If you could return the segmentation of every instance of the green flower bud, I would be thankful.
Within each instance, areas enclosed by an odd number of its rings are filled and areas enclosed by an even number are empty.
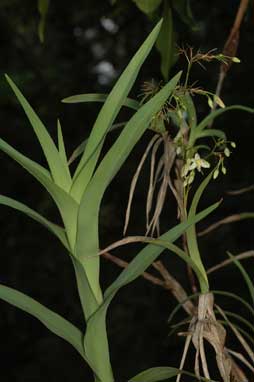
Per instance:
[[[240,63],[242,61],[240,59],[236,57],[232,57],[232,62],[236,63]]]
[[[219,176],[219,170],[217,169],[216,168],[213,174],[213,178],[214,180],[218,178],[217,177]]]
[[[224,150],[224,153],[226,157],[229,157],[231,153],[230,154],[230,150],[226,147]]]

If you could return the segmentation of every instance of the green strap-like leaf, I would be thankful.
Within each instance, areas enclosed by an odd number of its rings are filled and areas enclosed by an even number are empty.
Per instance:
[[[60,121],[58,118],[57,123],[57,128],[58,142],[58,146],[59,154],[61,158],[62,162],[66,169],[66,171],[69,175],[70,180],[71,178],[66,152],[65,145]]]
[[[149,14],[153,12],[158,8],[162,1],[163,0],[133,0],[134,2],[141,11],[147,14]]]
[[[81,304],[84,315],[85,320],[87,321],[94,312],[98,309],[99,305],[96,299],[90,286],[86,272],[83,266],[80,261],[76,257],[71,254],[70,255],[73,265],[75,272],[77,283],[78,290]]]
[[[57,237],[65,247],[68,251],[69,250],[69,246],[68,241],[66,237],[65,230],[61,227],[51,222],[35,211],[24,204],[17,201],[11,198],[1,195],[0,196],[0,204],[10,207],[23,213],[41,224],[45,227]]]
[[[108,94],[97,94],[89,93],[87,94],[81,94],[68,97],[62,100],[63,103],[75,103],[94,102],[100,102],[104,103],[107,99],[108,98]],[[140,106],[139,102],[135,100],[130,98],[125,98],[127,99],[123,102],[123,106],[126,106],[134,110],[138,110]]]
[[[199,135],[196,136],[196,140],[201,139],[199,138],[210,137],[217,137],[226,141],[227,140],[226,135],[222,130],[216,129],[206,129],[202,131],[201,131]]]
[[[83,154],[84,151],[88,141],[88,139],[85,139],[73,152],[70,157],[68,161],[68,165],[69,165],[75,161],[79,156]],[[110,132],[117,129],[125,126],[126,122],[122,122],[124,123],[118,123],[111,126]]]
[[[187,91],[184,95],[180,96],[181,103],[183,104],[186,110],[187,114],[187,119],[189,127],[191,130],[195,128],[197,124],[197,120],[196,109],[193,101],[191,96]]]
[[[48,171],[44,168],[19,152],[7,143],[2,139],[0,137],[0,149],[12,158],[28,171],[32,175],[45,187],[54,200],[59,210],[63,220],[66,230],[66,232],[71,250],[74,251],[74,245],[76,237],[77,217],[78,210],[78,206],[74,199],[61,188],[54,183]]]
[[[82,198],[79,209],[78,218],[78,225],[76,247],[75,253],[85,267],[90,283],[95,295],[100,298],[98,289],[99,281],[99,259],[97,255],[99,251],[98,234],[98,219],[100,203],[103,195],[107,187],[118,171],[126,159],[137,142],[141,137],[149,124],[154,114],[158,112],[174,89],[179,80],[181,73],[179,73],[155,96],[138,110],[126,125],[115,143],[108,152],[100,164],[86,190]],[[86,240],[88,236],[90,240]]]
[[[156,245],[152,244],[149,244],[133,259],[125,270],[124,269],[112,285],[106,290],[105,294],[105,298],[114,293],[114,290],[119,290],[123,286],[133,281],[143,273],[156,259],[161,253],[165,249],[161,246]],[[193,217],[189,217],[185,222],[179,224],[158,238],[158,240],[171,243],[178,239],[189,227],[195,224],[201,220],[213,211],[218,207],[219,203],[216,203],[211,206],[207,208]]]
[[[18,88],[10,78],[10,77],[6,75],[6,78],[22,107],[28,118],[39,141],[47,161],[53,178],[56,184],[64,189],[64,190],[69,191],[71,184],[71,178],[62,161],[58,151],[53,141],[45,127],[41,121],[28,102],[22,94]]]
[[[39,38],[41,43],[45,42],[44,41],[45,26],[46,22],[46,18],[48,11],[50,0],[38,0],[38,9],[41,17],[39,22],[38,29]]]
[[[163,21],[162,27],[156,42],[156,46],[160,54],[161,58],[161,65],[160,69],[165,81],[168,81],[170,69],[175,63],[177,59],[176,51],[175,46],[175,42],[173,22],[171,7],[170,7],[168,2],[164,2]]]
[[[173,252],[174,253],[179,257],[194,270],[195,273],[199,280],[203,280],[203,283],[206,283],[206,279],[203,274],[200,270],[199,268],[189,255],[188,255],[180,248],[174,244],[168,242],[164,240],[160,240],[156,239],[151,241],[150,242],[155,245],[158,245]],[[148,240],[145,241],[149,242],[150,241]]]
[[[190,134],[189,143],[191,147],[195,144],[195,140],[199,137],[201,132],[211,123],[213,122],[215,118],[216,118],[222,114],[230,110],[240,110],[251,113],[254,113],[254,108],[251,108],[239,105],[234,105],[230,106],[213,111],[198,124],[196,128],[191,130]]]
[[[76,327],[71,323],[58,314],[47,308],[30,297],[12,288],[0,284],[0,298],[5,301],[12,305],[13,305],[37,318],[39,320],[51,331],[71,344],[79,353],[84,359],[86,359],[83,346],[83,333]]]
[[[137,278],[146,270],[148,266],[152,264],[164,249],[160,246],[152,244],[148,244],[128,265],[106,291],[104,297],[104,301],[96,312],[92,315],[88,321],[85,337],[85,350],[87,357],[91,360],[93,364],[96,364],[96,359],[100,359],[107,351],[106,317],[106,313],[109,305],[116,293],[124,286],[135,280]],[[159,238],[159,239],[170,243],[174,241],[192,224],[194,224],[205,217],[215,209],[218,205],[218,202],[216,204],[199,213],[193,218],[179,224]],[[100,347],[97,349],[94,348],[94,338],[95,332],[100,340]],[[97,371],[98,376],[102,375],[98,369]]]
[[[216,381],[209,379],[209,380],[203,377],[198,378],[195,374],[182,370],[177,369],[172,367],[153,367],[155,368],[148,369],[140,373],[134,377],[129,380],[128,382],[158,382],[167,380],[167,382],[172,378],[180,374],[191,376],[193,380],[196,380],[208,382],[216,382]]]
[[[240,261],[234,258],[234,254],[233,256],[230,252],[227,252],[228,256],[230,257],[241,273],[247,286],[249,290],[250,295],[252,300],[252,304],[254,307],[254,285],[250,277],[240,262]]]
[[[67,159],[65,146],[63,136],[61,124],[59,118],[57,121],[57,131],[58,145],[58,149],[60,156],[62,160],[65,164],[67,163]]]
[[[223,291],[213,290],[209,292],[212,293],[215,295],[221,295],[225,297],[234,299],[235,300],[241,304],[248,310],[250,314],[254,317],[254,311],[253,307],[242,298],[239,296],[233,293],[227,291]],[[188,296],[189,297],[185,299],[179,303],[177,305],[173,310],[170,315],[168,321],[168,323],[171,323],[173,319],[179,310],[180,310],[184,303],[185,303],[190,300],[196,299],[201,294],[199,293],[195,293],[195,294]]]
[[[237,314],[234,312],[228,311],[224,309],[223,308],[224,313],[228,316],[234,318],[240,322],[242,324],[243,324],[248,327],[248,329],[252,332],[252,336],[254,340],[254,327],[252,323],[243,317],[239,314]],[[216,309],[215,312],[216,314]]]
[[[206,293],[209,289],[209,285],[207,277],[204,266],[202,262],[198,247],[196,229],[194,224],[186,232],[186,237],[190,256],[196,264],[200,271],[203,275],[203,279],[199,279],[200,286],[202,293]],[[203,193],[211,179],[213,174],[212,170],[209,175],[203,180],[196,192],[193,198],[190,209],[189,208],[188,218],[193,218],[196,214],[198,204]]]
[[[36,177],[35,175],[36,173],[39,178],[39,176],[47,178],[50,181],[52,181],[52,178],[48,170],[47,170],[42,166],[35,162],[18,151],[2,139],[0,137],[0,149],[8,155],[17,162],[31,174]]]
[[[97,118],[91,133],[84,153],[74,175],[74,181],[71,192],[75,199],[79,201],[80,200],[85,189],[90,180],[95,168],[103,143],[106,134],[109,130],[113,123],[127,97],[130,90],[135,81],[141,66],[151,50],[157,37],[161,27],[161,23],[160,21],[142,45],[120,77],[116,84],[110,93]]]
[[[182,21],[194,30],[196,30],[198,29],[197,24],[193,17],[190,6],[190,0],[172,0],[172,5],[175,10],[178,14]]]
[[[129,380],[129,382],[156,382],[163,381],[167,380],[176,376],[180,373],[180,370],[175,368],[169,367],[155,367],[146,370],[140,373],[134,377]]]

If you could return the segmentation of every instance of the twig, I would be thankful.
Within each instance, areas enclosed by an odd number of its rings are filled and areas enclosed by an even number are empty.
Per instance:
[[[245,187],[241,189],[237,190],[235,190],[227,191],[227,194],[230,195],[235,196],[248,192],[254,191],[254,185],[250,185],[252,186]]]
[[[246,212],[244,213],[243,213],[231,215],[216,222],[210,225],[210,226],[203,230],[198,233],[198,236],[203,236],[209,233],[218,228],[222,225],[228,224],[234,222],[240,221],[241,220],[250,218],[254,218],[254,213],[250,212]]]
[[[128,227],[132,203],[133,198],[137,182],[146,159],[151,149],[157,140],[161,140],[159,134],[155,134],[149,143],[142,157],[134,175],[132,179],[131,185],[129,193],[129,198],[125,217],[125,221],[123,233],[125,236]]]
[[[230,264],[235,260],[241,260],[246,259],[252,257],[254,257],[254,250],[250,250],[237,255],[232,259],[228,259],[212,267],[207,270],[207,274],[209,274]]]
[[[226,56],[232,57],[236,56],[237,50],[238,49],[240,29],[242,21],[248,6],[249,0],[241,0],[233,25],[230,32],[223,49],[222,53]],[[226,64],[222,62],[220,66],[219,77],[217,85],[215,94],[219,97],[221,93],[222,87],[226,76],[233,62],[229,62]],[[217,105],[215,102],[212,111],[216,109]],[[213,120],[209,126],[210,127],[212,126]]]
[[[185,291],[175,278],[171,275],[169,273],[161,262],[157,262],[153,264],[154,268],[158,270],[164,279],[154,276],[148,272],[144,272],[142,275],[143,278],[147,280],[153,284],[161,287],[169,291],[176,298],[179,303],[182,303],[185,299],[185,301],[182,305],[184,309],[189,315],[193,315],[194,310],[195,312],[195,307],[191,301],[186,300],[188,296]],[[108,252],[103,251],[102,256],[107,259],[119,266],[121,268],[126,268],[129,264],[128,262],[121,259],[113,255]]]
[[[126,268],[129,264],[128,262],[121,259],[113,255],[108,252],[105,252],[101,255],[105,258],[109,260],[117,265],[121,268]],[[155,285],[157,285],[167,289],[170,289],[165,287],[165,281],[159,278],[154,276],[151,274],[147,272],[144,272],[141,276]]]
[[[153,262],[153,266],[161,275],[164,278],[167,289],[170,289],[173,295],[177,300],[181,304],[184,300],[183,306],[185,310],[188,314],[193,315],[195,311],[195,307],[191,301],[187,300],[188,296],[184,289],[178,281],[170,274],[161,261]]]

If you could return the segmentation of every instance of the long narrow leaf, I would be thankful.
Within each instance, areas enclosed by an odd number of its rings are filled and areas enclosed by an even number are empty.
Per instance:
[[[174,244],[168,242],[164,240],[163,240],[156,239],[151,241],[150,240],[151,244],[158,245],[173,252],[174,253],[179,257],[194,270],[198,279],[202,279],[204,284],[205,282],[206,284],[206,279],[205,279],[203,274],[200,270],[198,266],[196,264],[192,259],[191,257],[186,254],[183,250]],[[146,241],[149,242],[149,240]]]
[[[54,143],[47,130],[41,121],[28,102],[22,94],[18,88],[8,75],[6,75],[7,81],[15,94],[28,118],[39,141],[47,161],[53,178],[57,185],[68,191],[71,185],[71,181],[70,177],[63,164],[58,151]]]
[[[88,139],[85,139],[73,152],[70,157],[68,161],[68,165],[69,165],[75,161],[80,155],[82,155],[85,150],[86,144],[87,146]],[[110,128],[110,132],[117,129],[125,126],[126,122],[121,122],[123,123],[119,123],[112,125],[112,127]]]
[[[147,14],[149,14],[155,11],[159,6],[162,1],[163,0],[133,0],[136,4],[140,10]]]
[[[0,196],[0,204],[10,207],[23,213],[41,224],[45,227],[57,237],[65,247],[68,251],[69,250],[69,246],[65,231],[63,228],[51,222],[35,211],[24,204],[17,201],[11,198],[1,195]]]
[[[241,264],[239,260],[235,259],[233,255],[229,252],[227,252],[228,256],[230,257],[241,273],[247,286],[249,290],[250,295],[252,300],[252,304],[254,307],[254,285],[250,277],[246,271]]]
[[[116,293],[124,286],[135,280],[138,277],[146,270],[148,266],[154,262],[164,249],[158,245],[148,244],[130,263],[126,269],[124,269],[118,277],[105,292],[104,299],[98,310],[94,313],[88,321],[85,337],[85,348],[86,354],[93,364],[96,364],[96,360],[103,356],[107,349],[105,346],[107,346],[106,321],[106,314],[109,305]],[[170,243],[176,240],[190,225],[195,223],[202,219],[214,210],[218,206],[218,202],[216,204],[199,213],[193,218],[181,223],[160,237],[159,239]],[[100,339],[101,346],[95,350],[94,345],[94,336],[95,332]],[[100,377],[100,370],[97,370],[97,373]]]
[[[78,206],[74,199],[61,188],[54,183],[48,171],[37,163],[26,157],[0,138],[0,149],[12,158],[28,171],[32,175],[45,187],[54,200],[59,210],[63,220],[68,238],[71,250],[74,251],[74,244],[76,236]]]
[[[172,11],[170,6],[168,2],[164,2],[163,19],[163,23],[158,37],[156,42],[156,46],[160,54],[161,58],[161,64],[160,69],[165,81],[168,81],[169,75],[170,70],[177,58],[176,54],[175,43],[175,36],[173,22]]]
[[[181,75],[177,74],[159,93],[148,102],[140,108],[126,125],[115,143],[106,155],[100,164],[86,190],[82,198],[79,209],[78,218],[78,225],[76,247],[76,255],[85,266],[92,289],[97,297],[98,292],[97,290],[99,275],[99,258],[94,256],[98,254],[99,250],[98,235],[98,219],[100,203],[103,195],[107,187],[118,171],[128,156],[131,151],[146,129],[152,117],[163,105],[175,87]],[[87,241],[87,235],[91,239]],[[83,235],[86,231],[86,236]]]
[[[204,129],[206,130],[202,130],[196,138],[196,140],[206,137],[217,137],[226,141],[226,135],[222,130],[216,129]]]
[[[203,275],[203,279],[199,279],[201,290],[204,293],[208,291],[209,287],[207,276],[202,262],[198,247],[196,229],[194,224],[186,232],[186,237],[190,256],[196,264],[200,270]],[[191,206],[188,215],[189,219],[190,218],[194,217],[196,213],[198,204],[201,197],[204,191],[211,179],[213,174],[213,170],[203,181],[200,185],[195,194],[193,198]],[[205,284],[203,280],[206,280]]]
[[[178,375],[181,371],[178,369],[170,367],[153,367],[155,368],[148,369],[131,378],[128,382],[155,382],[164,381],[174,377]]]
[[[254,108],[247,107],[240,105],[234,105],[230,106],[216,110],[212,112],[200,122],[197,126],[197,130],[200,131],[207,127],[214,119],[226,112],[230,110],[239,110],[251,113],[254,113]]]
[[[151,50],[157,37],[161,27],[161,22],[159,22],[142,45],[120,77],[116,84],[110,93],[97,118],[89,138],[86,149],[80,161],[74,176],[74,183],[71,191],[76,200],[80,200],[83,193],[87,185],[90,180],[96,165],[103,143],[106,133],[110,128],[118,114],[123,104],[126,100],[127,96],[135,81],[141,66]],[[90,158],[87,164],[86,162],[88,157]]]
[[[12,288],[0,284],[0,298],[5,301],[32,315],[42,322],[48,329],[71,344],[79,353],[84,359],[86,359],[82,342],[83,338],[83,333],[76,327],[68,321],[59,315],[36,301],[32,298]]]
[[[169,381],[169,377],[170,379],[180,374],[190,376],[196,380],[204,381],[209,382],[215,382],[215,381],[201,377],[198,378],[195,374],[182,370],[170,367],[155,367],[146,370],[131,378],[128,382],[152,382]]]
[[[244,300],[244,299],[237,295],[233,293],[225,291],[213,290],[209,292],[213,293],[215,295],[219,295],[224,296],[228,298],[231,298],[235,300],[239,303],[243,305],[249,312],[254,318],[254,311],[253,307]],[[168,321],[168,323],[171,323],[173,319],[178,312],[180,310],[184,303],[190,300],[190,301],[199,297],[200,293],[196,293],[194,294],[189,296],[181,302],[177,304],[177,305],[173,310],[170,315]]]
[[[194,129],[196,127],[197,123],[197,118],[195,106],[191,96],[188,92],[182,96],[180,97],[181,101],[185,107],[186,109],[187,115],[187,119],[190,130]]]
[[[61,126],[60,121],[58,118],[57,125],[58,145],[59,154],[61,158],[62,162],[66,169],[66,173],[67,172],[70,179],[70,181],[72,181],[69,169],[67,157],[66,152],[65,145],[63,137],[62,129]]]
[[[161,246],[155,245],[151,243],[144,248],[129,264],[127,268],[122,271],[121,273],[111,286],[107,289],[105,293],[105,297],[107,297],[114,293],[114,290],[119,290],[123,286],[133,281],[143,273],[156,259],[163,251],[165,249]],[[207,208],[193,217],[189,218],[184,222],[179,224],[158,238],[158,240],[167,243],[171,243],[178,239],[191,225],[195,224],[201,220],[213,211],[219,206],[219,203],[216,203],[211,206]]]
[[[243,317],[239,314],[233,313],[235,312],[228,311],[224,309],[223,308],[224,313],[229,317],[235,318],[237,320],[242,324],[243,324],[248,327],[248,328],[252,333],[253,341],[254,339],[254,327],[252,323]],[[216,310],[215,311],[216,313]]]
[[[85,320],[87,321],[94,312],[98,309],[99,305],[98,301],[96,299],[90,286],[86,272],[83,266],[78,259],[74,256],[70,254],[70,255],[73,265],[75,272],[78,290],[81,304],[84,315]]]
[[[251,108],[239,105],[234,105],[216,110],[212,112],[199,123],[196,128],[191,130],[189,142],[190,146],[194,146],[195,141],[200,134],[210,123],[214,121],[214,119],[226,112],[230,110],[240,110],[251,113],[254,113],[254,108]]]
[[[72,96],[70,96],[62,100],[63,103],[77,103],[96,102],[100,102],[104,103],[107,99],[108,98],[108,94],[100,94],[89,93],[85,94],[80,94]],[[134,110],[138,110],[140,106],[139,102],[133,99],[127,97],[125,101],[123,101],[123,106],[124,106],[128,107]]]

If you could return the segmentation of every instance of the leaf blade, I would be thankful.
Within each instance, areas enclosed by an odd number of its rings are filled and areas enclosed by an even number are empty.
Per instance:
[[[103,94],[87,93],[85,94],[80,94],[67,97],[62,100],[63,103],[70,103],[68,104],[77,103],[96,102],[100,102],[104,103],[107,99],[109,95],[107,94]],[[127,97],[125,101],[123,102],[123,106],[126,106],[134,110],[138,110],[140,106],[139,102],[131,98]]]
[[[74,199],[61,188],[54,183],[48,171],[44,168],[38,164],[22,154],[2,139],[0,137],[0,149],[21,165],[24,168],[42,184],[53,198],[58,208],[63,220],[71,249],[74,251],[74,246],[76,235],[77,222],[78,206]]]
[[[167,379],[172,378],[176,376],[180,373],[180,370],[175,368],[169,367],[155,367],[146,370],[131,378],[128,382],[155,382],[164,381]]]
[[[190,146],[194,146],[196,139],[198,139],[199,135],[208,125],[214,121],[214,119],[228,111],[233,110],[238,110],[247,112],[253,114],[254,112],[254,108],[247,107],[239,105],[233,105],[213,111],[198,124],[195,129],[192,129],[190,133],[190,137],[189,142]]]
[[[93,349],[94,333],[95,333],[101,338],[101,346],[98,350],[103,354],[105,353],[104,342],[107,343],[106,324],[106,314],[109,305],[116,293],[124,286],[133,281],[142,274],[147,267],[158,257],[163,250],[163,248],[149,243],[129,264],[127,268],[123,270],[117,278],[105,292],[103,302],[95,313],[90,318],[87,323],[87,328],[84,343],[85,349],[87,356],[94,357],[94,347]],[[176,240],[184,231],[191,224],[195,223],[203,218],[217,207],[218,203],[209,207],[196,215],[194,219],[181,223],[160,237],[162,239],[171,242]],[[96,373],[100,376],[98,369]],[[96,364],[93,358],[93,364]],[[99,354],[98,357],[102,355]]]
[[[158,8],[162,1],[163,0],[133,0],[134,2],[141,11],[147,14],[149,14],[153,12]]]
[[[156,43],[157,50],[159,51],[161,58],[161,64],[160,69],[165,81],[168,81],[170,69],[173,66],[177,59],[175,45],[174,31],[172,13],[171,7],[169,5],[166,1],[164,5],[163,18],[163,23],[158,37]]]
[[[90,268],[87,272],[92,288],[97,297],[96,287],[99,277],[99,261],[98,256],[94,257],[99,252],[98,235],[98,222],[99,208],[102,197],[107,187],[116,174],[119,169],[128,156],[132,149],[146,129],[154,113],[156,113],[164,103],[175,87],[180,77],[181,73],[179,73],[152,99],[142,106],[126,125],[115,143],[107,153],[97,169],[83,196],[79,207],[77,236],[75,254],[85,266]],[[84,237],[83,232],[87,232],[90,239],[88,242]]]
[[[96,165],[106,133],[110,128],[119,112],[132,86],[135,81],[141,66],[151,50],[158,35],[162,22],[160,21],[153,30],[134,56],[110,93],[97,118],[89,138],[85,152],[82,156],[78,166],[74,175],[74,180],[71,192],[76,200],[80,200],[83,193],[87,185],[90,180]],[[88,164],[86,162],[89,157]],[[85,162],[87,164],[83,166]]]
[[[193,224],[186,232],[186,237],[189,253],[192,259],[196,264],[200,270],[204,278],[199,280],[201,291],[205,293],[209,290],[209,285],[208,280],[204,266],[202,262],[198,246],[196,228]],[[211,171],[208,175],[202,182],[198,188],[193,198],[188,214],[188,218],[195,217],[198,204],[203,193],[205,189],[209,183],[212,177],[214,171]],[[203,280],[203,279],[205,280],[205,284]]]
[[[22,203],[11,198],[7,197],[3,195],[0,195],[0,205],[4,205],[19,211],[23,213],[39,223],[45,227],[57,237],[65,247],[69,251],[69,247],[65,232],[65,230],[61,227],[51,222],[35,211],[29,207]]]
[[[45,156],[49,166],[52,176],[56,183],[56,184],[66,190],[70,190],[71,183],[68,175],[60,157],[57,149],[53,141],[44,125],[26,99],[18,88],[7,74],[5,76],[8,83],[12,89],[24,111],[37,137]]]
[[[84,359],[85,357],[84,350],[82,342],[83,335],[80,330],[68,321],[61,316],[49,309],[44,306],[32,298],[14,289],[1,284],[0,285],[0,298],[6,302],[28,313],[36,318],[40,321],[51,331],[58,336],[62,338],[71,344],[79,353]]]
[[[239,260],[235,259],[233,255],[228,251],[227,253],[230,258],[231,258],[233,262],[239,270],[246,284],[250,294],[252,302],[253,307],[254,305],[254,285],[250,277],[242,265]]]

